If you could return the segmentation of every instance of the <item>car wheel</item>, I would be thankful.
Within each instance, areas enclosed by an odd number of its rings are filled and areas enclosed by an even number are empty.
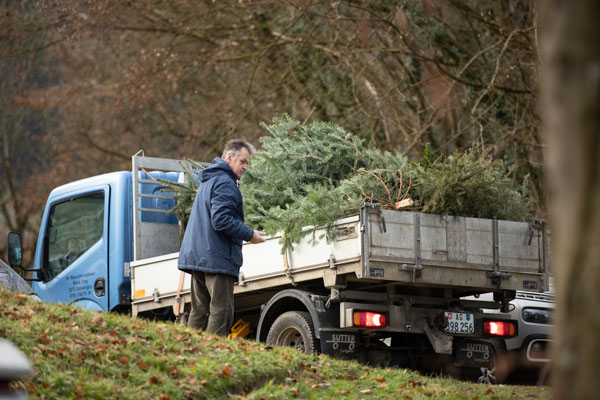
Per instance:
[[[489,341],[492,345],[495,353],[489,368],[480,367],[481,374],[478,379],[478,383],[495,384],[500,384],[505,382],[510,372],[509,365],[508,355],[504,341],[499,339],[492,339]]]

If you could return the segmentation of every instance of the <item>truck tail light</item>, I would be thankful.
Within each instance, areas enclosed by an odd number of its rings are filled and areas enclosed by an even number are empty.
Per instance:
[[[375,327],[385,327],[387,322],[386,315],[382,313],[365,311],[353,311],[353,322],[354,326]]]
[[[516,326],[514,322],[506,321],[496,321],[491,320],[483,322],[483,330],[484,334],[488,335],[504,337],[511,337],[515,336],[516,332]]]

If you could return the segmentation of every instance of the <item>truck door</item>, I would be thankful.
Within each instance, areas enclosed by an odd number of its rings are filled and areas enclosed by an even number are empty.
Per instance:
[[[43,222],[43,243],[38,247],[36,257],[42,270],[41,276],[42,282],[36,283],[34,289],[43,301],[73,303],[82,307],[95,310],[108,310],[108,227],[110,188],[107,184],[93,187],[87,188],[85,192],[79,192],[75,195],[65,195],[51,199],[51,203],[47,207]]]

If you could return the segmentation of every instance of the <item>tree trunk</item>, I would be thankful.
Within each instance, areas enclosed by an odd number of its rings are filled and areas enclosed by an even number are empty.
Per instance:
[[[557,300],[556,327],[556,343],[553,356],[553,391],[556,399],[597,399],[600,395],[600,2],[593,0],[568,1],[548,0],[542,3],[543,8],[540,17],[540,43],[543,75],[541,89],[547,145],[546,162],[550,191],[550,215]]]

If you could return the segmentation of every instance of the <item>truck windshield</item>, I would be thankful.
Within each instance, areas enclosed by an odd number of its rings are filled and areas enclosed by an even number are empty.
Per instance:
[[[50,212],[48,228],[48,247],[45,280],[49,281],[67,268],[103,237],[104,221],[104,191],[76,198],[54,205]]]

